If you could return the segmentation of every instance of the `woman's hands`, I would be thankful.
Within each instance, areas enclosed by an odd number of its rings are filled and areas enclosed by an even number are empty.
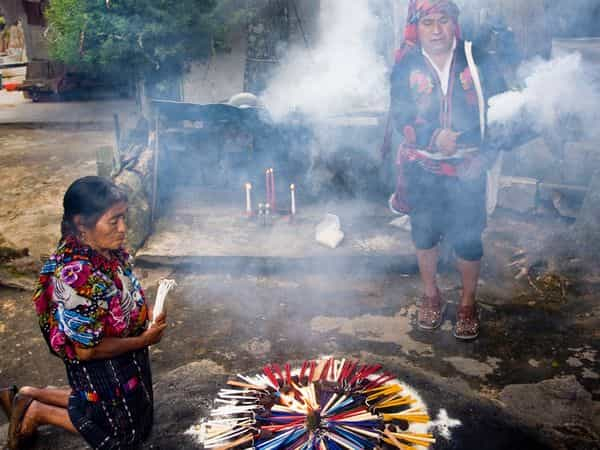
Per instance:
[[[116,337],[104,337],[97,346],[90,348],[85,348],[75,345],[75,352],[78,358],[83,361],[87,361],[97,359],[107,359],[119,356],[125,353],[141,349],[159,343],[167,326],[166,319],[166,312],[162,312],[156,319],[141,335],[134,337],[128,337],[124,338]],[[150,309],[148,313],[153,313]]]
[[[164,331],[167,327],[166,318],[166,312],[162,312],[151,324],[148,329],[143,332],[141,336],[144,340],[146,346],[154,345],[160,342],[162,338]],[[151,318],[153,312],[151,308],[149,312]]]

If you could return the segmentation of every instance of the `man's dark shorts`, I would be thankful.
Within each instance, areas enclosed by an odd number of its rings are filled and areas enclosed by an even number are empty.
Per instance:
[[[485,175],[473,180],[465,180],[460,178],[434,174],[425,170],[417,163],[409,163],[404,167],[407,184],[407,198],[410,209],[413,242],[418,250],[427,250],[436,246],[444,236],[449,241],[458,257],[467,261],[479,261],[483,255],[483,247],[481,237],[486,225],[486,179]]]

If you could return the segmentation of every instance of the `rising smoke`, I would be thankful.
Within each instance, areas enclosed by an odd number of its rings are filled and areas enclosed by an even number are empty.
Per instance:
[[[581,139],[591,139],[599,137],[596,125],[599,118],[600,91],[591,74],[591,70],[585,66],[580,53],[571,53],[558,56],[548,61],[537,59],[523,64],[519,70],[523,83],[523,89],[518,91],[510,91],[490,99],[489,121],[492,133],[503,134],[502,138],[510,141],[511,137],[505,134],[520,135],[524,128],[530,128],[536,133],[552,132],[560,134],[565,124],[576,124]]]
[[[358,0],[350,2],[335,0],[322,0],[319,20],[319,34],[314,47],[292,47],[261,98],[277,123],[285,122],[292,113],[298,113],[313,124],[314,133],[320,143],[311,150],[311,178],[320,186],[330,182],[331,173],[317,175],[315,161],[338,148],[358,148],[364,143],[352,138],[352,143],[344,140],[345,133],[334,133],[329,120],[332,116],[349,116],[358,111],[373,110],[383,114],[389,101],[389,67],[385,52],[380,45],[382,20],[373,0]],[[502,94],[491,100],[489,113],[491,138],[496,137],[500,148],[514,147],[537,135],[549,133],[560,134],[565,123],[577,124],[584,139],[597,137],[594,124],[598,119],[597,106],[600,102],[600,92],[580,54],[571,52],[546,60],[537,57],[521,64],[518,73],[521,88]],[[487,0],[458,1],[463,21],[465,38],[477,41],[479,30],[496,31],[492,28],[512,21],[506,16],[511,7]],[[391,40],[402,30],[407,1],[397,0],[386,4],[383,9],[393,16]],[[366,161],[375,162],[373,151],[381,141],[376,135],[368,147],[361,152]],[[550,20],[548,14],[541,13],[530,19],[537,24],[534,29],[542,28],[537,21]],[[399,44],[396,39],[388,43],[391,49]],[[564,14],[565,23],[574,21]],[[564,33],[568,33],[568,25],[563,25]],[[593,2],[584,0],[589,9]],[[488,22],[494,25],[490,28],[483,25]],[[557,12],[558,6],[554,6],[551,12]],[[587,30],[583,33],[593,34],[593,30]],[[520,59],[509,59],[512,64]],[[500,61],[506,66],[510,61]]]
[[[319,40],[314,48],[297,47],[290,50],[278,71],[263,94],[262,99],[276,121],[284,120],[291,112],[297,112],[316,120],[335,115],[345,114],[356,109],[375,108],[383,110],[387,104],[389,95],[388,68],[384,56],[377,53],[377,38],[380,22],[370,7],[369,0],[340,1],[336,0],[324,0],[321,4],[321,11],[319,19]]]

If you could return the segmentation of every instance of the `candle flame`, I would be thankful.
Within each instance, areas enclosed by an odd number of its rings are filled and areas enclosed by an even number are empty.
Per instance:
[[[252,184],[248,182],[248,183],[245,184],[246,189],[252,189]]]
[[[295,190],[295,185],[293,184],[291,184],[290,187],[291,190]]]

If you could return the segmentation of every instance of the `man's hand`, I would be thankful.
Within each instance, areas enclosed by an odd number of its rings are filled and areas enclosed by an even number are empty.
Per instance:
[[[435,142],[435,147],[445,156],[451,156],[456,153],[457,145],[456,141],[460,133],[454,131],[450,129],[442,129],[438,135]]]

